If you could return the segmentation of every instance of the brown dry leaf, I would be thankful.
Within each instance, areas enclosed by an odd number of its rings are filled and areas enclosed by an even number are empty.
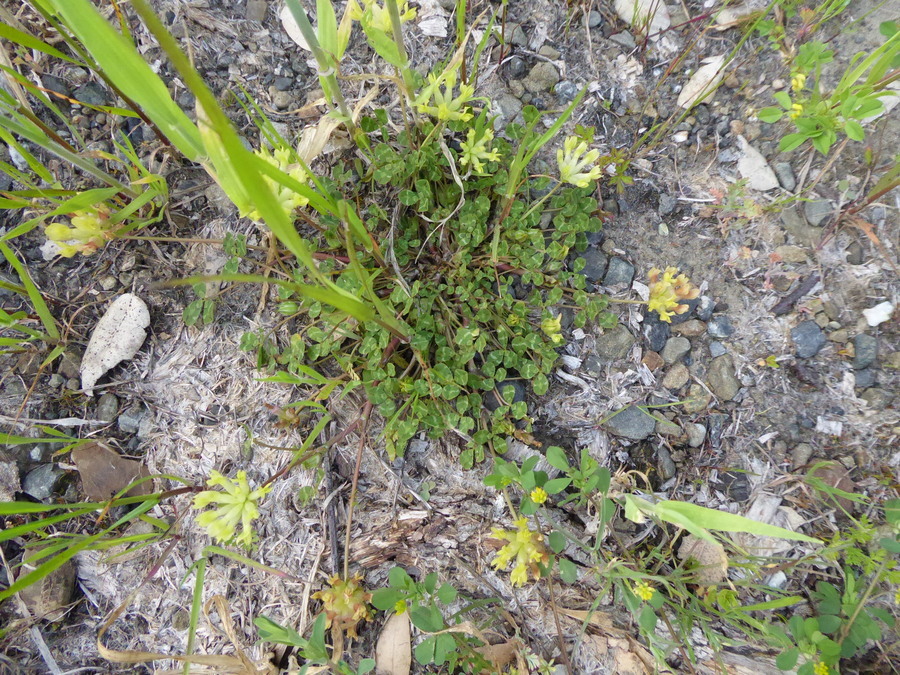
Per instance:
[[[513,662],[523,646],[521,641],[513,639],[509,641],[501,643],[477,648],[474,650],[480,654],[491,663],[494,668],[493,672],[502,672],[508,664]]]
[[[855,492],[856,488],[855,482],[851,479],[848,471],[841,463],[833,461],[825,461],[821,459],[813,459],[808,463],[812,468],[807,474],[821,480],[830,487],[850,493]],[[832,497],[824,494],[820,496],[832,507],[835,499],[844,510],[850,512],[853,507],[853,502],[847,498],[836,495]]]
[[[401,614],[395,614],[387,620],[377,641],[375,654],[376,664],[376,672],[385,675],[408,675],[411,669],[412,657],[409,614],[405,612]]]
[[[88,498],[95,501],[103,501],[109,499],[125,488],[136,479],[148,476],[149,472],[141,462],[124,458],[109,446],[98,442],[89,442],[72,450],[72,456],[82,480],[83,491]],[[145,495],[152,491],[152,481],[147,481],[134,487],[125,494],[129,496]]]
[[[73,560],[68,560],[61,566],[35,583],[28,586],[21,591],[19,595],[28,611],[36,618],[55,622],[64,618],[67,606],[71,600],[74,589],[76,572]],[[48,556],[29,563],[25,561],[18,569],[17,578],[29,573],[48,560],[53,556]],[[23,551],[23,562],[39,553],[42,547],[38,545],[31,545]]]
[[[691,534],[684,538],[678,551],[677,555],[680,560],[694,560],[698,565],[693,571],[696,582],[702,585],[715,585],[721,583],[725,580],[728,567],[728,559],[723,546],[718,543],[707,542]]]

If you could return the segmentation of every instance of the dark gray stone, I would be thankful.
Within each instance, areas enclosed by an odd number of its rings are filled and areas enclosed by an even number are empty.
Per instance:
[[[655,312],[650,312],[645,315],[643,325],[643,334],[651,351],[659,352],[663,349],[671,333],[671,329],[670,324],[660,320]]]
[[[855,371],[855,387],[861,389],[867,389],[874,386],[876,383],[876,369],[872,368],[867,368],[860,370]]]
[[[712,341],[709,346],[710,355],[714,358],[726,354],[727,350],[726,346],[722,343],[717,341]]]
[[[800,210],[795,206],[790,206],[782,211],[780,218],[782,222],[788,229],[805,227],[807,224]]]
[[[688,310],[681,314],[674,314],[670,317],[672,326],[677,325],[687,322],[692,318],[694,313],[699,306],[700,302],[700,298],[694,298],[696,299],[683,300],[679,303],[687,306]]]
[[[109,95],[105,88],[94,82],[88,82],[74,91],[74,98],[82,103],[93,106],[99,106],[108,105],[110,101]]]
[[[569,81],[561,81],[555,87],[554,91],[559,99],[563,102],[568,103],[574,100],[580,90],[575,84]]]
[[[681,337],[672,337],[667,340],[663,349],[660,354],[667,365],[671,365],[680,361],[691,349],[691,343],[687,338]]]
[[[123,411],[119,416],[117,422],[119,430],[125,433],[136,433],[140,427],[141,422],[146,414],[146,410],[140,405],[133,405]]]
[[[709,320],[707,324],[707,332],[712,338],[723,339],[730,337],[734,333],[734,329],[727,315],[719,315]]]
[[[855,353],[853,364],[854,369],[859,370],[865,369],[873,364],[877,357],[877,340],[872,336],[865,334],[859,334],[853,338]]]
[[[67,83],[61,79],[51,75],[43,75],[41,78],[44,88],[66,97],[71,97],[71,90]]]
[[[585,276],[587,280],[593,283],[599,283],[606,273],[609,261],[606,255],[597,249],[589,248],[577,257],[584,259],[585,264],[580,273]]]
[[[782,188],[790,192],[793,192],[796,186],[796,179],[791,166],[788,162],[778,162],[773,165],[774,171]]]
[[[613,286],[623,284],[629,287],[634,277],[635,269],[633,265],[622,258],[614,257],[609,262],[609,266],[603,281],[603,286]]]
[[[624,358],[627,354],[636,340],[629,330],[624,326],[619,324],[596,338],[595,346],[597,354],[602,360],[611,361]]]
[[[505,380],[497,384],[496,389],[502,396],[506,387],[512,387],[514,391],[512,400],[506,400],[507,405],[525,400],[526,393],[524,384],[518,380]],[[484,398],[484,402],[485,406],[488,410],[493,411],[500,407],[501,403],[494,391],[489,391]]]
[[[676,465],[669,451],[665,447],[661,446],[657,449],[658,463],[658,470],[659,476],[662,481],[666,481],[675,476],[677,469]]]
[[[294,78],[288,77],[276,77],[273,83],[274,87],[279,91],[286,91],[292,88],[294,82]]]
[[[632,405],[619,411],[608,420],[605,426],[610,433],[634,440],[643,440],[654,432],[656,425],[656,419],[636,406]]]
[[[815,199],[804,203],[804,214],[809,224],[816,227],[823,226],[826,224],[826,220],[834,213],[834,207],[828,200]]]
[[[662,217],[669,215],[676,209],[678,203],[676,198],[666,193],[662,193],[659,199],[658,214]]]
[[[59,483],[65,472],[54,463],[47,463],[39,466],[28,473],[25,477],[22,483],[22,491],[34,498],[42,501],[47,499],[53,495],[59,484]]]
[[[708,417],[709,437],[711,443],[714,448],[718,448],[721,443],[721,439],[725,426],[729,419],[729,415],[725,413],[710,413]]]
[[[519,80],[525,75],[527,67],[525,60],[518,56],[513,56],[504,64],[503,71],[506,77],[513,80]]]
[[[730,498],[738,502],[745,502],[750,498],[751,488],[747,474],[742,471],[730,471],[722,474],[716,484],[716,487],[721,490]]]
[[[847,263],[854,265],[861,265],[864,261],[864,250],[862,246],[859,242],[854,241],[849,244],[847,248]]]
[[[797,356],[801,358],[810,358],[816,355],[826,343],[826,338],[821,329],[814,320],[807,320],[799,324],[791,330],[791,336],[795,346]]]
[[[106,422],[112,422],[115,418],[119,405],[117,397],[110,393],[105,393],[99,397],[96,413],[97,419]]]
[[[636,43],[634,38],[629,32],[621,32],[612,35],[608,38],[612,41],[628,50],[632,50],[636,48]]]
[[[598,378],[604,374],[605,370],[604,362],[596,355],[590,354],[583,362],[582,367],[582,371],[586,374],[594,378]]]
[[[875,387],[872,387],[863,392],[860,397],[874,410],[883,410],[890,404],[893,399],[893,394],[883,389]]]

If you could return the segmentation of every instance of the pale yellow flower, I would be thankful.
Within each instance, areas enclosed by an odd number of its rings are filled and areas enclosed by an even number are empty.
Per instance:
[[[685,300],[692,300],[699,296],[699,289],[692,286],[686,275],[678,273],[678,269],[674,267],[667,267],[664,273],[656,268],[651,269],[648,274],[650,285],[650,295],[648,305],[649,310],[656,311],[662,321],[670,323],[672,314],[683,314],[689,310],[689,306],[680,301]]]
[[[392,26],[389,12],[386,6],[382,6],[377,0],[362,0],[363,7],[354,2],[349,9],[351,18],[360,21],[365,29],[373,28],[386,33],[392,33]],[[404,23],[416,17],[416,9],[410,8],[407,0],[398,3],[400,23]]]
[[[360,620],[368,621],[372,619],[373,613],[368,604],[372,598],[371,593],[366,592],[362,585],[362,577],[357,575],[345,580],[335,575],[329,579],[329,588],[314,593],[312,597],[323,602],[326,615],[326,627],[335,627],[345,632],[352,637],[357,637],[356,627]]]
[[[791,87],[793,91],[798,92],[804,88],[806,80],[806,75],[802,73],[795,73],[791,79]]]
[[[789,113],[789,117],[792,119],[796,119],[802,115],[804,109],[802,104],[797,103],[793,103],[791,107],[791,111]]]
[[[821,661],[817,661],[813,668],[814,675],[829,675],[830,671],[829,666],[825,663]]]
[[[229,479],[213,469],[207,482],[208,487],[221,487],[224,491],[212,490],[202,491],[194,497],[193,508],[202,509],[211,504],[217,504],[216,508],[200,514],[197,519],[198,524],[205,528],[212,538],[223,543],[227,543],[234,539],[245,547],[249,547],[252,543],[253,534],[252,523],[260,514],[258,506],[259,500],[272,489],[270,485],[251,490],[247,480],[246,471],[239,471],[235,479]],[[241,525],[241,533],[237,534],[237,526]]]
[[[652,587],[645,581],[636,582],[633,589],[634,594],[644,601],[649,601],[653,597],[654,591]]]
[[[547,492],[542,487],[538,486],[533,489],[530,493],[529,496],[532,501],[537,504],[542,504],[546,502],[549,496]]]
[[[526,518],[522,517],[514,522],[516,529],[512,530],[493,529],[492,536],[498,539],[504,539],[509,542],[500,549],[491,564],[496,569],[504,569],[511,561],[515,560],[515,564],[510,576],[511,581],[514,586],[524,585],[528,580],[530,573],[536,581],[540,576],[540,570],[537,563],[546,564],[549,559],[549,552],[543,542],[543,537],[539,532],[530,530]]]
[[[588,151],[587,144],[576,136],[570,136],[565,139],[563,147],[557,151],[557,158],[560,175],[560,182],[569,183],[581,188],[585,188],[602,176],[602,169],[595,165],[600,153],[596,149]],[[586,172],[584,170],[589,167],[593,167]]]
[[[467,139],[460,144],[461,150],[460,163],[465,166],[469,164],[476,173],[482,173],[484,170],[484,162],[499,161],[500,157],[499,153],[494,149],[487,149],[494,137],[491,129],[485,129],[479,138],[476,139],[476,129],[469,129],[467,133]]]
[[[105,209],[100,208],[95,211],[77,211],[72,213],[70,217],[71,227],[64,224],[55,222],[47,225],[44,232],[47,239],[56,243],[59,248],[59,254],[64,257],[73,257],[77,252],[88,257],[103,246],[109,235],[104,228],[105,221],[109,218]]]
[[[452,70],[447,70],[438,77],[431,73],[428,77],[428,83],[421,91],[415,102],[416,109],[421,113],[430,115],[441,121],[459,120],[468,121],[474,116],[465,105],[474,97],[474,87],[460,83],[458,96],[454,97],[453,92],[457,79],[456,72]]]
[[[562,316],[560,312],[556,318],[546,318],[541,323],[541,329],[551,340],[555,344],[560,343],[563,339],[561,332],[561,320]]]

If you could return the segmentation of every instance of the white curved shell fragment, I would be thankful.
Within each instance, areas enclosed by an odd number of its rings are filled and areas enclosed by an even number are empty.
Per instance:
[[[615,0],[614,7],[620,18],[631,26],[636,32],[646,35],[652,36],[670,27],[671,21],[669,12],[663,0]]]
[[[723,67],[726,56],[722,55],[705,59],[705,65],[701,66],[690,78],[683,88],[678,97],[677,103],[681,108],[689,109],[708,98],[714,93],[725,74]]]
[[[94,330],[81,363],[81,371],[82,388],[88,396],[92,396],[94,383],[109,370],[121,362],[131,359],[141,347],[146,337],[146,330],[150,324],[149,310],[145,302],[136,295],[128,293],[117,298],[98,322]]]

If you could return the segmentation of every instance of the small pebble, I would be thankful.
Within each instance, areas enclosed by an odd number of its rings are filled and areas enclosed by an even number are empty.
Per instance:
[[[707,429],[704,425],[696,423],[691,423],[686,425],[686,432],[688,440],[688,445],[693,448],[701,447],[706,438]]]
[[[702,321],[695,319],[690,319],[681,324],[677,324],[672,327],[672,332],[687,337],[697,337],[703,334],[707,329],[707,324]]]
[[[712,359],[707,374],[707,379],[709,387],[715,396],[724,401],[729,401],[734,399],[740,389],[741,385],[737,377],[733,360],[730,353],[722,356]]]
[[[655,312],[651,312],[644,316],[643,329],[643,333],[648,345],[649,349],[656,352],[661,352],[665,345],[671,333],[671,329],[670,324],[660,320]]]
[[[669,451],[665,447],[661,446],[657,449],[658,463],[658,470],[660,478],[663,482],[675,476],[677,469],[676,465]]]
[[[893,399],[893,394],[878,387],[872,387],[863,392],[860,398],[864,400],[873,410],[883,410],[890,404]]]
[[[853,365],[854,369],[859,370],[867,368],[873,364],[877,357],[877,340],[872,336],[865,334],[859,334],[853,338],[853,343],[855,351]]]
[[[276,77],[273,84],[276,90],[281,91],[288,91],[292,87],[294,83],[294,79],[290,77]]]
[[[714,358],[726,354],[727,350],[726,346],[722,343],[717,341],[712,341],[709,346],[710,355]]]
[[[734,329],[727,315],[720,315],[712,318],[707,324],[707,331],[710,336],[719,339],[724,339],[729,337],[734,334]]]
[[[681,360],[691,349],[691,343],[685,337],[673,337],[666,341],[665,346],[660,354],[666,365],[671,365]]]
[[[655,431],[656,419],[636,406],[630,406],[623,409],[608,419],[605,426],[613,434],[635,440],[643,440]]]
[[[245,20],[261,22],[265,20],[269,2],[268,4],[267,0],[248,0],[245,12]]]
[[[864,369],[855,371],[855,387],[859,389],[867,389],[876,385],[876,369],[872,368],[866,368]]]
[[[48,385],[52,388],[58,388],[62,386],[65,382],[65,378],[61,375],[57,373],[53,373],[49,378]]]
[[[670,368],[662,381],[662,386],[672,391],[677,391],[687,384],[689,380],[689,373],[688,368],[683,364],[677,363]]]
[[[105,393],[99,397],[96,413],[97,419],[104,422],[112,422],[115,418],[118,408],[118,400],[115,395],[109,393]]]
[[[603,22],[602,14],[598,11],[592,9],[588,15],[588,27],[593,29],[601,26]]]
[[[810,225],[818,227],[824,225],[826,220],[833,214],[834,210],[833,206],[829,201],[820,199],[815,199],[810,201],[805,202],[803,209],[806,219]]]
[[[698,304],[695,310],[697,317],[702,321],[708,321],[712,316],[715,305],[715,302],[709,296],[700,296]]]
[[[622,258],[615,257],[610,260],[608,269],[604,278],[603,285],[609,287],[621,284],[630,286],[635,274],[635,269],[633,265]]]
[[[699,413],[707,409],[712,399],[706,388],[698,384],[692,384],[690,387],[682,405],[685,412],[691,414]]]
[[[657,370],[662,367],[665,363],[660,355],[656,351],[647,350],[642,357],[642,362],[651,372]]]
[[[786,162],[778,162],[773,165],[775,173],[782,188],[790,192],[793,192],[796,186],[796,179],[790,163]]]
[[[825,337],[820,327],[812,320],[807,320],[799,324],[791,330],[791,334],[796,350],[797,356],[801,358],[810,358],[816,355],[826,343]]]

